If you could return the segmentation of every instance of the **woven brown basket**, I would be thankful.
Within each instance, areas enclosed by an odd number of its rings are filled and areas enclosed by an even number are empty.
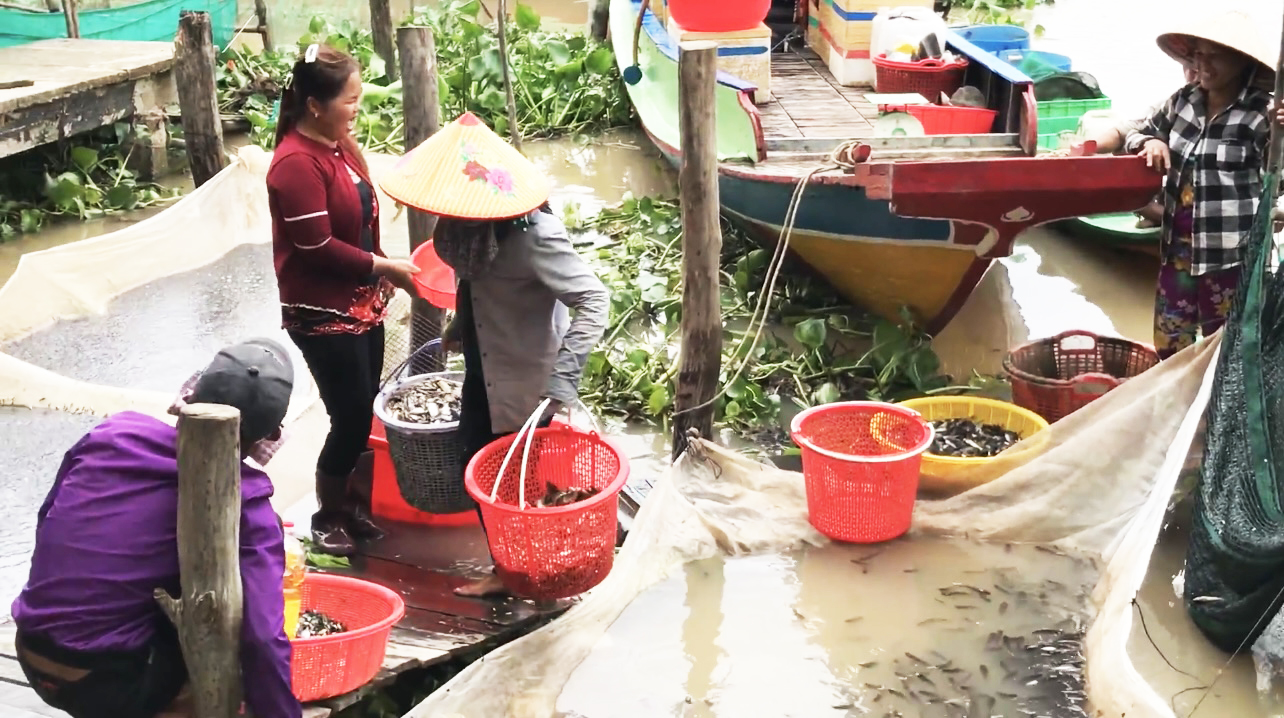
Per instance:
[[[1117,337],[1102,337],[1087,331],[1072,330],[1047,338],[1027,343],[1011,350],[1002,364],[1011,384],[1014,403],[1037,413],[1051,424],[1100,397],[1128,379],[1141,374],[1159,363],[1159,358],[1153,347]]]

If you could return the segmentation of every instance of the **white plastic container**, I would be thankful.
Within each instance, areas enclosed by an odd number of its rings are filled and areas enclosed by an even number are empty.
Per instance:
[[[910,6],[906,7],[880,7],[873,21],[871,36],[870,57],[876,57],[885,54],[891,59],[896,59],[895,54],[905,46],[916,49],[925,37],[930,34],[935,34],[940,48],[945,51],[947,27],[944,19],[930,7]]]

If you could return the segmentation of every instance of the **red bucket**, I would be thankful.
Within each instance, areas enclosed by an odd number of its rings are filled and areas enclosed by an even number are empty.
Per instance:
[[[421,270],[413,276],[415,284],[419,289],[423,298],[436,307],[449,310],[455,310],[456,283],[453,270],[443,262],[435,251],[433,240],[428,240],[412,252],[410,260]]]
[[[629,461],[620,449],[594,432],[565,425],[535,430],[525,475],[525,507],[521,505],[521,478],[525,438],[514,452],[501,478],[498,471],[517,435],[510,435],[492,442],[476,454],[465,469],[465,489],[479,505],[496,571],[507,588],[518,596],[543,600],[571,597],[588,590],[604,580],[612,568],[616,545],[618,516],[618,495],[629,477]],[[560,489],[599,489],[599,493],[584,501],[557,507],[535,507],[550,485]],[[490,499],[498,477],[499,485],[495,502]]]
[[[838,542],[871,543],[894,539],[909,530],[917,492],[922,456],[933,440],[933,430],[917,412],[897,405],[873,402],[844,402],[817,406],[797,414],[791,425],[791,438],[800,446],[810,522],[819,532]]]

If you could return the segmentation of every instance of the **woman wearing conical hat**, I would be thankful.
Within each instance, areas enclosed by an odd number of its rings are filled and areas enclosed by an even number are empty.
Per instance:
[[[457,278],[456,315],[443,333],[446,344],[460,347],[466,360],[459,431],[464,463],[492,440],[518,431],[545,398],[553,402],[543,422],[545,426],[558,409],[575,401],[586,359],[603,334],[608,319],[609,293],[572,245],[562,222],[548,209],[549,183],[532,163],[468,112],[408,154],[380,183],[387,194],[402,203],[438,216],[433,245],[440,258],[454,270]],[[494,575],[457,591],[463,595],[482,596],[504,591]],[[562,306],[574,312],[566,325]]]
[[[1148,164],[1164,175],[1162,261],[1155,302],[1155,346],[1164,359],[1193,344],[1199,334],[1210,335],[1224,324],[1236,291],[1243,254],[1242,242],[1250,235],[1261,190],[1261,171],[1265,163],[1274,103],[1266,87],[1273,83],[1278,47],[1263,31],[1264,27],[1279,27],[1279,22],[1256,21],[1243,12],[1223,12],[1199,19],[1183,30],[1159,35],[1157,44],[1170,56],[1195,68],[1195,81],[1179,89],[1142,127],[1128,136],[1125,148],[1146,158]]]

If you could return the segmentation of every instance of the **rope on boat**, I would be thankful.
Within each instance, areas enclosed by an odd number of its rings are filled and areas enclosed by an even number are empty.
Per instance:
[[[767,290],[759,295],[745,332],[736,348],[732,353],[733,358],[740,354],[750,329],[754,329],[752,340],[730,379],[722,383],[722,388],[710,399],[698,405],[675,411],[676,416],[708,407],[724,396],[741,376],[748,365],[759,342],[766,323],[767,312],[792,236],[797,214],[805,189],[817,175],[834,170],[851,171],[859,162],[853,155],[862,144],[860,140],[847,140],[838,145],[822,164],[810,170],[802,176],[794,190],[785,215],[783,226],[767,271]]]

